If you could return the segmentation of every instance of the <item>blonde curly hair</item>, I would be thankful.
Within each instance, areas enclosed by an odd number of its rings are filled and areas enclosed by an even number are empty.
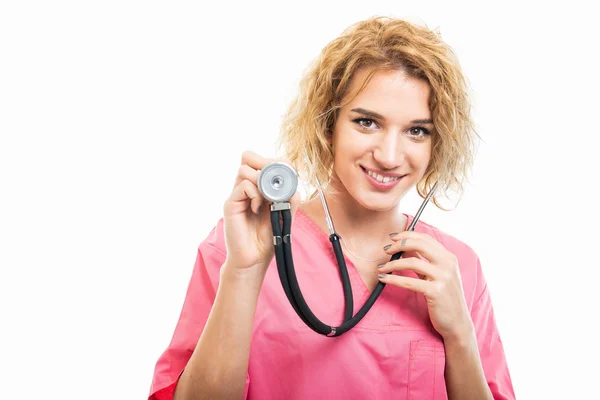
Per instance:
[[[377,70],[402,70],[411,77],[427,82],[431,90],[429,105],[433,121],[431,160],[422,179],[415,185],[418,193],[423,199],[437,181],[436,193],[431,200],[439,209],[446,210],[439,204],[439,197],[453,190],[461,195],[470,169],[474,160],[476,132],[470,114],[471,107],[466,83],[456,56],[452,49],[442,41],[439,33],[404,20],[385,17],[373,17],[351,25],[337,38],[328,44],[308,69],[301,80],[298,94],[283,117],[278,147],[283,148],[283,156],[310,182],[315,182],[315,178],[325,185],[331,181],[333,170],[333,152],[326,135],[333,130],[339,109],[353,99],[344,99],[350,88],[352,78],[359,69],[366,68],[372,69],[359,91],[363,89]],[[308,166],[306,157],[311,160]]]

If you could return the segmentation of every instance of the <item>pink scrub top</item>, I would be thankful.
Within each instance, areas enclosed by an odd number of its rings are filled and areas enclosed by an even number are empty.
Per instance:
[[[267,271],[257,303],[244,399],[447,399],[444,375],[445,353],[443,341],[431,325],[424,297],[417,293],[388,284],[366,316],[352,329],[338,337],[327,337],[316,333],[303,323],[290,305],[280,282],[274,259]],[[177,381],[193,352],[211,310],[219,282],[219,270],[226,256],[222,218],[209,235],[200,245],[182,310],[171,341],[156,363],[149,400],[172,399]],[[465,297],[476,331],[480,356],[487,381],[495,399],[515,399],[501,339],[496,325],[489,291],[476,253],[464,243],[420,220],[414,230],[432,236],[458,257]],[[338,326],[343,322],[344,296],[337,263],[328,236],[302,211],[298,210],[293,221],[292,230],[294,263],[300,287],[308,305],[316,316],[327,325]],[[345,258],[354,295],[354,314],[365,303],[370,293],[352,262]],[[402,274],[416,276],[411,270]],[[405,214],[411,223],[414,217]]]

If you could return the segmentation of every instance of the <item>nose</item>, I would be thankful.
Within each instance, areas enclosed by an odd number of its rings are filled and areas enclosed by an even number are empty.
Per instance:
[[[374,150],[373,154],[375,161],[379,163],[383,169],[391,170],[402,164],[405,156],[399,135],[391,132],[381,136]]]

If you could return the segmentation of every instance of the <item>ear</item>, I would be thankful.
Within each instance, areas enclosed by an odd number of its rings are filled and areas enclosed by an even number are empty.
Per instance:
[[[325,132],[325,137],[330,146],[331,145],[333,144],[333,135],[332,131],[328,130],[326,131]]]

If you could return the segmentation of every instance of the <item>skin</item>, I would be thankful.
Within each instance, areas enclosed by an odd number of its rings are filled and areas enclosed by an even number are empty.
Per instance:
[[[434,131],[431,123],[416,124],[410,121],[432,119],[429,107],[430,88],[426,82],[408,76],[402,71],[377,71],[366,87],[348,104],[341,108],[333,130],[327,135],[334,152],[334,175],[330,186],[324,191],[336,229],[352,249],[360,249],[363,257],[373,258],[405,251],[402,259],[379,265],[379,278],[382,282],[420,293],[426,298],[432,324],[444,339],[446,354],[446,385],[450,399],[484,399],[492,397],[483,373],[473,326],[464,297],[458,263],[455,256],[429,235],[406,231],[406,221],[399,208],[401,199],[423,176],[431,160],[432,136],[419,127]],[[378,170],[382,174],[399,174],[404,177],[392,188],[387,190],[375,189],[369,182],[364,169]],[[317,198],[299,206],[304,211],[316,221],[323,221],[325,215]],[[354,77],[348,98],[355,95],[369,71],[361,69]],[[419,278],[390,275],[393,271],[413,270]],[[357,108],[373,111],[384,118],[376,118],[352,111]]]
[[[366,258],[377,258],[385,255],[382,251],[383,244],[389,242],[388,233],[403,230],[406,224],[405,218],[399,211],[399,201],[423,176],[430,160],[432,143],[431,136],[416,126],[421,126],[431,131],[434,125],[410,123],[416,119],[432,119],[428,104],[430,89],[425,82],[408,77],[400,71],[380,71],[374,75],[369,83],[351,102],[340,109],[333,131],[327,135],[334,151],[334,174],[331,186],[325,193],[337,230],[352,249],[361,248],[360,255]],[[384,173],[405,175],[392,190],[384,191],[373,188],[366,178],[363,167],[380,171]],[[301,209],[314,216],[316,221],[323,221],[324,215],[319,199],[301,205]],[[361,69],[356,74],[347,97],[353,98],[370,71]],[[374,111],[386,119],[368,117],[352,110],[357,108]],[[360,121],[356,118],[366,118]]]

